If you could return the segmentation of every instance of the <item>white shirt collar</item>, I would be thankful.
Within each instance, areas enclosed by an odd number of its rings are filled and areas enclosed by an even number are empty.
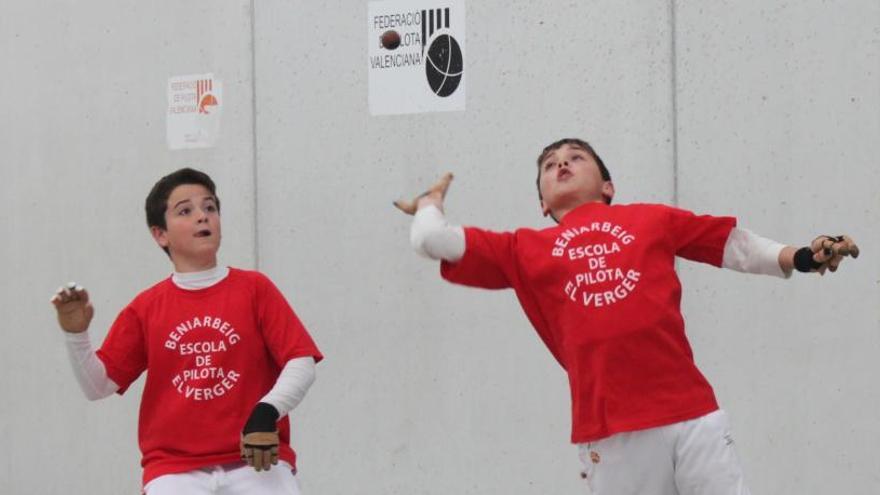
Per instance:
[[[184,273],[174,272],[172,275],[172,280],[175,285],[182,289],[189,290],[197,290],[206,288],[214,285],[218,283],[228,276],[230,269],[226,266],[217,266],[208,270],[196,272],[188,272]]]

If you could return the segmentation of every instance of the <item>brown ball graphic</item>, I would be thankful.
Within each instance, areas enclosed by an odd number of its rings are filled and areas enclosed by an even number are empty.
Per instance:
[[[401,37],[399,33],[393,30],[388,30],[383,33],[380,38],[381,45],[385,48],[389,50],[393,50],[399,47],[401,42]]]

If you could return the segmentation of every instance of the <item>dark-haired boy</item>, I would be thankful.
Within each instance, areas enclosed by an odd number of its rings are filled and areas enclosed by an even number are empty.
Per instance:
[[[315,379],[314,367],[323,357],[278,288],[262,273],[217,266],[217,254],[221,239],[220,202],[210,176],[187,167],[162,178],[152,188],[145,205],[148,226],[155,241],[168,254],[174,266],[174,274],[138,295],[118,315],[100,349],[93,351],[87,331],[94,312],[86,290],[72,283],[59,289],[52,300],[65,335],[75,375],[86,396],[92,401],[125,391],[144,371],[148,371],[140,408],[139,441],[142,454],[144,492],[148,495],[197,494],[300,493],[295,476],[295,454],[289,445],[289,423],[286,415],[300,402]],[[280,461],[286,469],[269,469]]]
[[[443,199],[452,177],[448,174],[414,201],[394,203],[403,211],[415,215],[411,231],[411,243],[419,253],[441,261],[441,275],[450,282],[490,289],[513,288],[531,324],[569,376],[572,400],[572,442],[578,445],[586,479],[594,495],[747,495],[748,491],[733,447],[727,417],[719,408],[710,385],[695,366],[680,310],[681,287],[674,269],[675,256],[745,272],[788,277],[792,271],[836,271],[844,256],[858,256],[858,249],[849,237],[818,236],[809,247],[798,249],[765,239],[737,226],[733,217],[698,216],[678,208],[651,204],[611,205],[615,190],[606,166],[588,143],[578,139],[564,139],[547,146],[539,156],[537,184],[542,211],[559,225],[541,230],[525,229],[502,233],[448,225],[442,212]]]

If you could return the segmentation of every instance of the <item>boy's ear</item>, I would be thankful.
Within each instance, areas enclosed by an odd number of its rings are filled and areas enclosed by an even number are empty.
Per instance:
[[[605,181],[603,184],[601,189],[603,197],[607,197],[610,201],[613,197],[615,193],[613,182],[609,181]]]
[[[167,231],[157,226],[151,226],[150,231],[152,236],[158,245],[162,248],[167,248],[169,244],[167,237]]]

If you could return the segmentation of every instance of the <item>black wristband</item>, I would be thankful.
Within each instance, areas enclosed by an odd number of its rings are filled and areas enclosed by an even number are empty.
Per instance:
[[[814,260],[814,253],[810,247],[802,247],[795,252],[793,259],[795,269],[801,272],[810,272],[816,270],[822,266],[823,264]]]
[[[256,405],[251,414],[244,427],[243,434],[246,435],[253,432],[273,432],[277,430],[276,424],[280,415],[276,408],[269,403],[261,402]]]

